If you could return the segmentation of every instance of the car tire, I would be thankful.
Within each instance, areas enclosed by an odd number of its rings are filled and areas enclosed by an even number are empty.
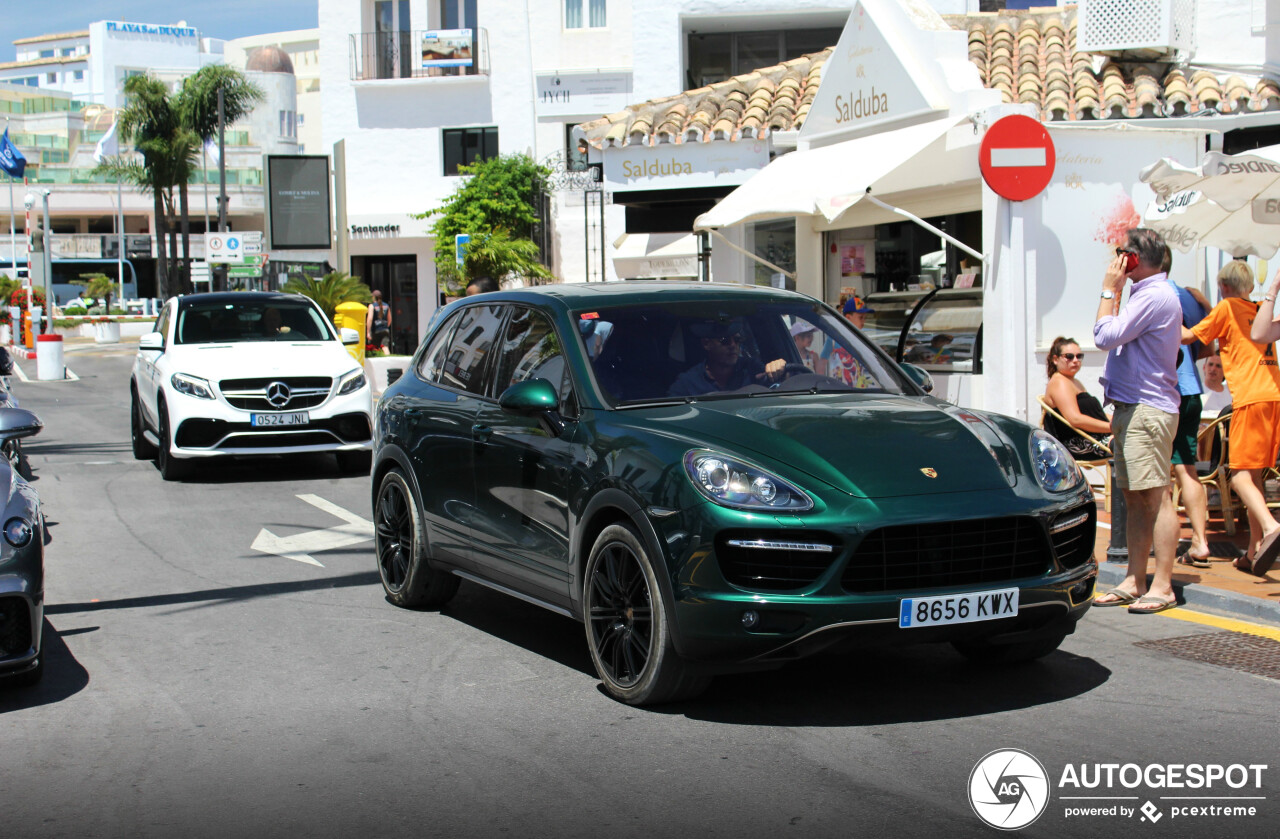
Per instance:
[[[961,654],[973,662],[983,664],[1002,665],[1024,663],[1044,657],[1057,650],[1068,633],[1063,631],[1058,631],[1024,641],[1012,643],[997,643],[984,638],[953,642],[952,646]]]
[[[156,447],[146,439],[144,431],[145,427],[137,393],[131,389],[131,440],[133,457],[138,460],[150,460],[156,457]]]
[[[368,475],[371,469],[372,461],[372,451],[355,451],[353,452],[337,452],[336,457],[339,469],[345,474],[354,475]]]
[[[403,474],[396,469],[385,474],[380,484],[374,505],[375,527],[375,553],[379,574],[387,599],[395,605],[406,608],[425,609],[439,609],[451,600],[459,587],[459,578],[448,572],[434,568],[428,556],[424,525],[412,490]]]
[[[167,406],[162,399],[157,404],[159,425],[158,433],[159,443],[155,461],[164,481],[178,481],[190,474],[190,465],[172,456],[172,437],[169,425]]]
[[[606,691],[615,698],[630,705],[651,705],[691,698],[704,691],[711,679],[678,656],[671,635],[669,614],[650,555],[635,530],[627,524],[615,524],[604,528],[592,548],[584,575],[583,610],[589,654]]]

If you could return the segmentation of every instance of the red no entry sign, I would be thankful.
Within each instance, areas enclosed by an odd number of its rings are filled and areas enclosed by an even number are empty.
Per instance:
[[[987,131],[980,146],[980,167],[985,181],[995,193],[1011,200],[1024,201],[1037,195],[1050,183],[1055,167],[1055,152],[1054,145],[1045,127],[1038,121],[1026,116],[1014,115],[1000,118]]]

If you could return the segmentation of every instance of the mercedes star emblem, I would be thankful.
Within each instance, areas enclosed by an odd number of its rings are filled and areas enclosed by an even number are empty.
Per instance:
[[[266,400],[272,407],[281,408],[288,404],[291,398],[291,392],[289,387],[283,382],[276,381],[269,384],[266,389]]]

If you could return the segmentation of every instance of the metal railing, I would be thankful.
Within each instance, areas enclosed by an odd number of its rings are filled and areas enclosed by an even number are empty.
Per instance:
[[[468,29],[471,37],[451,40],[445,52],[438,51],[432,42],[424,43],[424,36],[435,34],[427,31],[364,32],[350,35],[350,79],[356,81],[490,75],[488,32],[483,28]],[[447,62],[465,62],[470,63],[450,66]]]

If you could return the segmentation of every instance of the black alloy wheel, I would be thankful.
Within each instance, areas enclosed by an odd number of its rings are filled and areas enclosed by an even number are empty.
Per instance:
[[[156,456],[156,448],[146,438],[144,432],[145,427],[143,422],[139,399],[136,393],[131,390],[131,440],[133,457],[138,460],[150,460]]]
[[[189,470],[189,465],[173,457],[171,452],[172,440],[166,404],[162,400],[158,402],[159,437],[159,445],[157,449],[156,461],[162,477],[166,481],[175,481],[185,477]]]
[[[671,637],[667,607],[664,603],[652,562],[638,535],[629,525],[617,524],[605,528],[597,539],[587,565],[583,607],[586,618],[586,631],[590,655],[606,690],[617,699],[633,705],[654,704],[689,698],[704,690],[710,679],[678,657]]]
[[[408,608],[439,608],[445,605],[457,591],[459,579],[450,573],[432,568],[426,553],[425,536],[414,495],[402,473],[393,469],[383,477],[375,502],[375,550],[380,578],[387,597],[393,604]]]

